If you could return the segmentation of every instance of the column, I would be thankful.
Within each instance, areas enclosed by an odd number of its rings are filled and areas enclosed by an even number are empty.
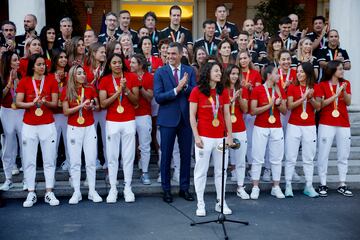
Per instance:
[[[350,71],[346,71],[345,75],[345,79],[349,79],[351,83],[352,89],[352,104],[349,109],[351,111],[360,111],[360,94],[358,94],[360,90],[360,67],[360,50],[358,46],[358,39],[360,39],[360,29],[358,25],[360,22],[360,1],[356,0],[330,0],[330,5],[329,9],[330,15],[330,25],[332,29],[338,30],[340,39],[340,47],[346,49],[349,55],[351,62],[352,67]]]
[[[25,30],[24,31],[23,23],[25,15],[30,14],[34,14],[37,18],[37,22],[36,31],[40,34],[41,29],[45,26],[46,22],[45,13],[45,0],[9,0],[9,20],[14,22],[16,24],[17,28],[17,35],[19,35],[24,34]]]

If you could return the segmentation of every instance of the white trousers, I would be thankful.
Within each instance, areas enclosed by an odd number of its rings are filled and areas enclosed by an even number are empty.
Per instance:
[[[77,127],[68,125],[67,130],[67,142],[69,153],[70,159],[70,173],[72,180],[74,191],[80,192],[81,165],[81,158],[82,148],[84,151],[86,167],[86,174],[90,191],[95,190],[96,174],[96,167],[97,145],[97,136],[94,124],[86,127]]]
[[[334,137],[336,137],[337,155],[337,164],[339,176],[339,182],[345,182],[348,169],[348,160],[350,153],[351,141],[351,137],[350,128],[346,127],[337,127],[325,125],[320,124],[318,130],[318,172],[320,179],[321,185],[326,185],[326,181],[329,155]]]
[[[177,136],[176,136],[174,144],[172,159],[172,167],[173,167],[175,171],[179,171],[180,173],[180,153],[178,141]],[[159,146],[161,145],[161,142],[160,131],[158,127],[156,135]],[[160,168],[161,165],[161,148],[159,148],[158,153],[159,159],[158,164]]]
[[[269,161],[271,165],[272,177],[273,181],[280,181],[282,164],[282,160],[284,155],[284,141],[283,132],[282,128],[265,128],[254,126],[253,132],[252,145],[253,143],[252,153],[253,161],[251,170],[253,175],[251,175],[253,180],[259,180],[260,178],[262,164],[264,163],[264,159],[267,145],[268,143],[268,149]]]
[[[247,139],[248,142],[247,147],[247,152],[246,157],[249,164],[252,164],[253,161],[252,156],[252,139],[254,124],[256,116],[253,116],[249,114],[245,114],[244,117],[246,129]]]
[[[24,175],[29,191],[35,190],[36,165],[38,145],[40,141],[40,143],[42,154],[44,171],[46,188],[53,188],[54,186],[56,162],[56,130],[54,122],[50,124],[36,125],[29,125],[24,123],[22,129],[22,146],[23,158],[24,168],[23,166]]]
[[[96,130],[99,123],[100,125],[102,142],[103,146],[103,150],[105,161],[105,166],[107,165],[108,161],[106,151],[106,120],[107,110],[103,110],[99,111],[95,111],[93,112],[94,116],[94,125]]]
[[[138,136],[140,155],[140,160],[143,172],[147,173],[150,160],[151,142],[152,120],[150,115],[147,115],[143,116],[138,116],[135,118],[136,126],[136,131]]]
[[[116,187],[117,173],[118,173],[119,163],[118,158],[119,160],[120,147],[121,145],[121,155],[123,163],[124,181],[126,187],[130,187],[133,173],[133,169],[135,153],[135,143],[136,125],[134,120],[131,121],[121,122],[106,121],[106,137],[107,141],[106,146],[106,153],[108,161],[109,180],[111,187]]]
[[[12,179],[12,169],[16,163],[16,159],[19,145],[20,145],[20,155],[21,157],[22,145],[20,144],[18,145],[17,136],[20,143],[22,142],[21,131],[23,125],[22,118],[23,120],[24,110],[22,109],[15,109],[1,107],[1,120],[3,128],[4,133],[1,137],[2,151],[2,156],[1,158],[3,163],[3,167],[6,179]]]
[[[215,138],[201,137],[204,146],[202,150],[195,145],[195,157],[194,180],[195,189],[197,197],[198,202],[204,201],[204,195],[206,184],[208,168],[212,157],[214,164],[214,179],[217,197],[217,199],[221,199],[221,191],[222,169],[222,151],[217,150],[217,146],[223,143],[223,138]],[[226,185],[226,170],[228,166],[228,152],[226,149],[225,153],[224,178],[224,188]]]
[[[234,165],[235,165],[237,182],[238,186],[243,186],[244,182],[246,165],[245,160],[247,148],[247,136],[245,131],[241,132],[237,132],[232,134],[233,138],[237,138],[240,142],[241,144],[239,149],[229,149],[230,162]]]
[[[306,182],[309,186],[312,185],[314,168],[314,163],[313,163],[316,153],[317,138],[316,131],[316,126],[299,126],[288,123],[287,128],[285,140],[285,158],[286,156],[285,165],[285,179],[287,183],[291,183],[292,177],[294,173],[295,168],[299,150],[300,142],[302,146],[302,153],[303,169],[305,177]]]
[[[67,142],[67,126],[68,117],[61,113],[57,114],[54,114],[55,125],[57,134],[57,141],[56,148],[58,152],[59,147],[61,134],[62,134],[64,143],[66,160],[69,160],[69,156]]]
[[[280,118],[284,134],[285,137],[286,135],[287,126],[291,113],[291,111],[287,110],[286,114],[284,115],[285,114],[280,114]]]

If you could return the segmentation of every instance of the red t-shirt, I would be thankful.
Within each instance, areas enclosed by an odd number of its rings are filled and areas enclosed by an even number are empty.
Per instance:
[[[307,119],[303,119],[302,120],[301,115],[303,111],[303,104],[302,104],[295,108],[291,110],[291,112],[290,117],[288,122],[291,124],[299,126],[311,126],[315,125],[315,110],[312,105],[309,101],[309,97],[306,103],[306,113],[308,114],[308,118]],[[300,99],[302,95],[301,92],[305,94],[306,88],[306,86],[296,86],[292,84],[288,86],[287,97],[292,96],[293,98],[293,102],[294,102]],[[318,91],[318,86],[314,84],[314,96],[316,96]]]
[[[236,117],[236,122],[232,123],[232,131],[233,133],[238,132],[242,132],[246,130],[245,124],[243,120],[243,112],[241,111],[240,104],[238,100],[236,100],[235,103],[234,113]],[[242,98],[248,100],[249,98],[249,96],[247,88],[243,87],[242,90]],[[229,100],[231,100],[234,94],[233,89],[225,89],[228,91],[229,95]],[[231,111],[232,105],[230,102],[229,106],[230,110],[230,114],[232,114]]]
[[[53,114],[52,110],[44,105],[41,105],[41,109],[44,113],[40,116],[35,115],[36,106],[29,108],[25,109],[25,113],[24,115],[23,122],[29,125],[37,125],[48,124],[54,122]],[[26,77],[21,80],[17,88],[17,93],[24,93],[24,102],[32,102],[36,97],[36,93],[35,93],[31,77]],[[58,93],[58,89],[57,82],[45,76],[44,85],[41,94],[41,98],[45,97],[47,101],[51,101],[51,93]],[[35,80],[36,86],[39,91],[41,82],[40,80]]]
[[[340,116],[336,118],[332,116],[332,112],[334,109],[334,102],[329,104],[320,111],[320,119],[319,123],[322,124],[331,126],[346,127],[350,127],[349,117],[348,114],[347,107],[344,100],[344,96],[343,91],[338,98],[338,110],[340,114]],[[319,90],[317,96],[318,97],[324,97],[324,100],[329,98],[333,95],[330,88],[329,84],[329,80],[324,82],[320,82],[319,85]],[[346,92],[351,95],[351,89],[350,82],[346,80],[344,81],[347,83]],[[336,85],[332,85],[334,93],[336,93],[337,87]],[[344,83],[340,83],[339,87],[340,86]]]
[[[29,59],[24,57],[20,59],[19,69],[18,71],[21,75],[22,78],[26,77],[27,70]],[[51,61],[49,59],[45,59],[46,69],[48,71],[50,70],[51,66]]]
[[[158,57],[153,56],[149,59],[148,60],[151,64],[151,73],[154,74],[156,70],[162,66],[163,66],[163,64],[162,60]]]
[[[219,94],[219,100],[218,119],[220,123],[218,127],[215,127],[211,124],[214,118],[212,109],[212,105],[208,97],[201,92],[198,87],[194,87],[192,91],[189,98],[189,102],[197,103],[197,118],[198,122],[197,126],[198,130],[200,136],[212,138],[223,138],[225,129],[224,113],[223,109],[225,104],[229,104],[230,100],[229,99],[228,91],[224,90],[220,96]],[[216,92],[215,88],[210,90],[210,95],[212,98],[215,106],[216,100]]]
[[[135,109],[135,113],[137,117],[138,116],[151,115],[151,102],[148,102],[143,96],[141,92],[141,90],[139,90],[139,101],[138,105]],[[147,72],[145,72],[143,76],[141,82],[139,79],[139,84],[146,90],[151,89],[149,90],[153,90],[153,75]]]
[[[130,121],[135,119],[135,111],[134,107],[125,94],[123,92],[121,105],[124,109],[124,112],[120,113],[117,112],[117,108],[119,105],[119,100],[116,100],[108,107],[107,112],[106,120],[120,122]],[[107,92],[107,97],[112,96],[115,92],[113,81],[112,74],[108,74],[101,79],[99,86],[99,90],[103,90]],[[134,87],[138,87],[140,84],[138,79],[136,75],[132,73],[125,73],[124,76],[127,82],[126,84],[127,88],[131,90]],[[118,87],[120,84],[120,78],[115,78],[116,84]]]
[[[286,81],[289,81],[291,86],[294,83],[297,77],[296,74],[296,70],[289,68],[290,71],[288,75],[288,71],[284,71],[279,69],[278,71],[279,75],[279,86],[283,86],[281,87],[284,88]],[[282,71],[282,75],[281,77],[281,73]]]
[[[270,115],[270,109],[260,114],[256,115],[256,117],[254,125],[265,128],[280,128],[282,127],[280,117],[280,112],[275,105],[273,114],[276,119],[275,123],[269,123],[268,119]],[[269,102],[265,89],[265,88],[262,84],[261,86],[255,87],[252,92],[251,95],[251,100],[257,100],[257,107],[266,106]],[[283,100],[285,95],[285,94],[283,89],[279,88],[281,96],[278,95],[277,91],[275,91],[275,99],[279,98],[280,96]],[[272,95],[272,88],[268,88],[269,94],[271,98]]]
[[[58,83],[55,77],[55,73],[49,73],[47,77],[53,81],[55,81],[57,84],[59,91],[59,101],[62,101],[61,98],[62,91],[64,90],[67,83],[67,76],[63,79],[62,80],[59,84],[59,81]],[[58,107],[53,109],[52,109],[54,114],[59,114],[63,113],[63,111],[62,107]]]
[[[68,116],[68,125],[79,127],[86,127],[92,125],[94,122],[93,111],[91,110],[86,110],[84,107],[82,110],[82,115],[85,120],[84,124],[78,124],[77,120],[79,116],[79,111],[75,113]],[[84,89],[84,101],[88,99],[91,100],[95,98],[97,98],[97,93],[95,89],[92,85],[88,84],[90,85],[85,86]],[[69,103],[69,108],[71,108],[75,107],[79,105],[76,100],[69,102],[67,97],[66,95],[67,89],[68,88],[64,88],[61,94],[61,102],[68,101]],[[82,90],[80,87],[77,91],[78,96],[81,97],[81,94]]]
[[[15,95],[14,86],[12,86],[10,90],[9,89],[7,93],[1,100],[1,106],[7,108],[11,108],[11,104],[13,103],[13,99],[12,95],[14,95],[14,103],[15,101]],[[6,81],[7,82],[8,78]]]
[[[256,85],[256,84],[261,85],[262,83],[262,79],[260,74],[257,70],[251,69],[249,69],[249,74],[247,78],[247,72],[242,72],[243,78],[244,81],[248,80],[248,82],[250,82],[253,89]]]

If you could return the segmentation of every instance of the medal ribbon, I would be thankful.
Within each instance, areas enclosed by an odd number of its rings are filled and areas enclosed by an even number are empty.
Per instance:
[[[249,80],[250,70],[249,68],[246,75],[245,84],[247,85]]]
[[[335,100],[333,106],[334,104],[334,110],[337,110],[338,108],[338,96]],[[335,93],[333,89],[333,87],[330,81],[329,80],[329,85],[332,95],[335,95]],[[337,83],[337,86],[336,93],[340,92],[339,91],[339,83]]]
[[[306,112],[307,103],[307,99],[305,99],[302,104],[302,112]],[[303,92],[301,86],[299,86],[301,94],[301,96],[302,98],[304,94],[308,89],[308,88],[307,86],[305,92]]]
[[[328,49],[329,55],[330,56],[330,60],[332,60],[336,59],[338,54],[338,50],[336,48],[335,52],[333,57],[333,55],[331,49]]]
[[[81,96],[78,96],[76,100],[78,105],[81,105],[83,103],[84,99],[84,87],[82,87],[81,92]],[[79,111],[79,117],[82,117],[82,108],[83,110],[82,106]]]
[[[116,83],[115,78],[116,77],[112,76],[113,85],[114,85],[115,92],[119,90],[117,89],[122,86],[118,86]],[[120,107],[122,102],[123,96],[123,91],[121,91],[121,93],[118,99],[119,103],[119,105]]]
[[[270,103],[271,99],[274,98],[275,94],[275,86],[272,87],[272,96],[270,96],[268,89],[266,85],[267,84],[263,84],[263,85],[265,89],[266,93],[269,103]],[[270,117],[271,116],[275,115],[274,114],[274,105],[272,105],[272,106],[269,110]]]
[[[205,48],[208,54],[208,55],[212,55],[213,50],[214,46],[214,42],[212,42],[210,48],[210,52],[208,48],[208,44],[205,39],[204,37]]]
[[[286,83],[287,82],[289,81],[290,73],[290,67],[287,72],[285,81],[284,83],[284,79],[282,69],[279,69],[280,73],[280,75],[281,85],[284,90]]]
[[[32,77],[32,82],[33,86],[36,96],[37,97],[41,96],[41,94],[43,90],[44,83],[45,77],[43,76],[41,80],[40,87],[40,88],[39,90],[36,86],[36,83],[34,77]],[[37,103],[36,102],[36,107],[39,108],[40,108],[39,104]]]
[[[231,115],[235,115],[235,108],[236,100],[235,98],[233,102],[231,97],[228,98],[230,98],[231,106]],[[235,95],[235,89],[234,87],[232,97],[236,96]]]
[[[217,93],[216,96],[216,103],[214,103],[214,101],[211,95],[208,99],[210,102],[212,107],[213,117],[215,119],[219,118],[218,117],[219,103],[219,97]]]

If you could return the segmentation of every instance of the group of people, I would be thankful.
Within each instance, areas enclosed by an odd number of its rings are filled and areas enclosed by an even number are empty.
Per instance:
[[[175,4],[169,11],[170,25],[159,32],[156,27],[156,14],[150,11],[143,17],[144,26],[137,31],[130,28],[130,12],[123,9],[118,15],[110,11],[106,16],[106,32],[97,36],[93,30],[84,31],[84,36],[72,36],[72,20],[64,17],[60,22],[60,35],[55,27],[45,26],[38,37],[35,30],[36,16],[29,14],[24,17],[25,35],[16,36],[16,25],[10,21],[2,23],[1,62],[2,97],[1,120],[4,132],[2,136],[2,161],[6,180],[0,188],[6,191],[12,187],[12,172],[17,169],[15,161],[19,146],[24,176],[24,189],[29,193],[22,206],[29,207],[36,203],[35,183],[38,143],[41,147],[46,187],[45,202],[53,206],[60,204],[53,192],[58,148],[61,135],[64,141],[66,161],[61,165],[70,172],[70,183],[75,190],[68,204],[76,204],[83,199],[80,190],[81,160],[83,150],[86,164],[86,183],[89,187],[88,198],[94,202],[104,201],[96,190],[96,170],[99,166],[97,131],[100,127],[105,161],[102,167],[107,170],[110,189],[105,202],[116,203],[118,196],[118,172],[120,155],[124,178],[123,196],[126,202],[135,202],[135,196],[131,188],[137,144],[140,152],[139,165],[142,171],[141,180],[144,185],[152,184],[148,172],[152,142],[159,155],[160,169],[159,180],[164,191],[163,200],[168,203],[174,201],[171,192],[172,164],[174,168],[173,176],[179,183],[179,196],[189,201],[195,201],[193,194],[189,191],[191,162],[193,152],[195,157],[194,182],[197,201],[196,216],[206,216],[204,196],[209,165],[213,161],[216,192],[216,211],[223,209],[225,214],[233,213],[224,200],[221,207],[222,174],[227,175],[222,166],[222,155],[225,150],[225,169],[230,168],[232,179],[238,183],[237,194],[241,199],[258,199],[260,194],[259,181],[264,163],[263,179],[274,183],[270,194],[278,198],[293,197],[292,182],[298,178],[295,168],[300,146],[305,180],[304,194],[310,197],[327,196],[328,188],[326,183],[328,161],[333,139],[336,137],[339,178],[338,192],[346,196],[353,196],[346,184],[351,137],[347,106],[351,105],[351,85],[344,77],[344,71],[352,68],[347,51],[339,47],[339,33],[334,29],[329,29],[323,16],[313,18],[313,32],[298,31],[298,15],[292,14],[279,20],[279,31],[271,36],[264,29],[264,19],[246,19],[241,30],[227,19],[228,12],[225,5],[219,4],[215,10],[216,20],[206,20],[203,24],[204,36],[194,42],[190,31],[181,25],[181,8]],[[314,162],[316,151],[320,185],[316,192],[313,186]],[[245,190],[244,181],[247,166],[253,184],[250,194]],[[285,194],[279,187],[283,158],[285,162]],[[234,142],[240,143],[240,148],[232,149]],[[226,146],[221,145],[225,136]]]

